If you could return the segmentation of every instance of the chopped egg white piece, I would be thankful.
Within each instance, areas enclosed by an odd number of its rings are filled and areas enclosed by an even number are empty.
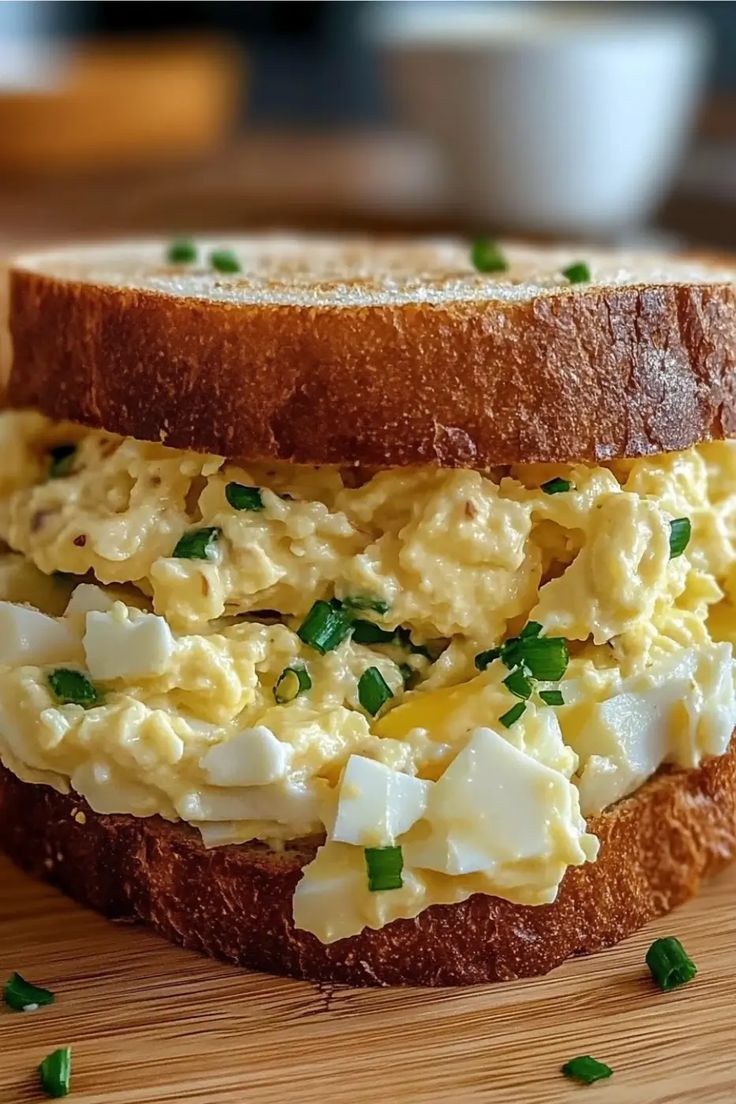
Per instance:
[[[162,617],[129,609],[117,601],[109,612],[89,611],[86,616],[86,630],[83,642],[88,670],[93,679],[103,680],[152,678],[165,672],[171,661],[174,648],[174,639],[166,620]]]
[[[379,762],[353,754],[348,761],[338,795],[337,813],[330,838],[338,841],[369,847],[379,847],[393,843],[396,838],[406,832],[425,812],[432,783],[392,769]]]
[[[260,786],[272,783],[284,777],[293,753],[292,746],[276,738],[269,728],[261,725],[235,734],[225,741],[212,747],[199,761],[208,783],[217,786]]]
[[[0,665],[15,666],[26,664],[38,665],[71,662],[80,657],[80,642],[64,623],[26,606],[0,601]]]

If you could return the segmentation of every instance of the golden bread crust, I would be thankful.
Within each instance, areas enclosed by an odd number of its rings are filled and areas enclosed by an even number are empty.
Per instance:
[[[518,906],[497,898],[477,895],[462,904],[430,907],[414,920],[402,920],[328,946],[292,925],[291,900],[302,867],[314,855],[314,842],[293,843],[280,855],[259,844],[205,850],[192,828],[159,820],[94,814],[76,795],[64,796],[47,787],[25,784],[0,767],[0,846],[20,865],[52,881],[79,901],[113,917],[143,922],[173,941],[247,967],[319,981],[366,985],[455,985],[504,980],[546,973],[569,957],[612,945],[654,918],[679,905],[697,891],[700,881],[731,860],[736,852],[736,739],[727,753],[690,772],[662,771],[632,796],[589,823],[602,842],[597,862],[567,871],[555,903],[540,907]],[[83,808],[86,822],[80,825],[73,814]]]
[[[568,287],[524,297],[421,302],[381,301],[365,306],[220,301],[123,286],[105,286],[16,267],[11,274],[10,325],[15,353],[8,391],[11,405],[36,407],[54,419],[70,419],[113,432],[225,456],[319,464],[348,463],[385,467],[429,463],[482,469],[496,464],[577,459],[591,461],[684,449],[700,441],[736,435],[736,288],[729,282]]]

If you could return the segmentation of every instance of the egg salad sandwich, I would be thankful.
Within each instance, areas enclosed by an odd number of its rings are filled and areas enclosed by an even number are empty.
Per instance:
[[[180,943],[246,966],[306,978],[361,984],[459,984],[542,974],[569,957],[612,944],[687,897],[736,850],[734,641],[736,633],[736,429],[736,293],[733,272],[716,262],[446,241],[325,240],[269,235],[230,240],[85,246],[18,258],[10,272],[11,363],[0,427],[0,846],[17,861],[108,916],[140,920]]]

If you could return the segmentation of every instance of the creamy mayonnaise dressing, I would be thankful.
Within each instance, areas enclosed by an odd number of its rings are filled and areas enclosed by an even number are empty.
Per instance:
[[[418,468],[385,471],[244,464],[49,422],[36,414],[0,414],[0,538],[8,549],[0,558],[0,760],[22,779],[80,793],[96,811],[182,819],[198,827],[207,846],[321,834],[326,840],[305,872],[295,897],[295,922],[329,941],[483,891],[529,905],[552,901],[567,867],[595,859],[597,844],[583,820],[635,790],[665,762],[687,769],[726,750],[736,718],[732,649],[736,633],[736,444],[721,441],[678,453],[596,467],[581,464],[525,465],[488,472]],[[474,658],[520,633],[531,622],[541,624],[540,639],[563,637],[571,657],[560,679],[531,679],[528,701],[512,694],[503,657],[479,670]],[[323,653],[296,633],[316,602],[338,599],[364,627]],[[403,870],[399,889],[370,891],[365,848],[401,847]],[[63,699],[52,677],[57,670],[81,672],[95,697],[82,703]],[[687,517],[693,532],[683,554],[671,557],[671,521]],[[382,690],[376,713],[364,691],[366,673]],[[245,488],[248,506],[233,504],[232,484]]]

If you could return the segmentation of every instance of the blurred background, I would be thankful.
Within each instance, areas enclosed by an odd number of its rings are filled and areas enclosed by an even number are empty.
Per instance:
[[[69,237],[279,226],[388,232],[459,231],[736,248],[736,3],[433,2],[131,3],[0,0],[0,252],[31,242]]]

